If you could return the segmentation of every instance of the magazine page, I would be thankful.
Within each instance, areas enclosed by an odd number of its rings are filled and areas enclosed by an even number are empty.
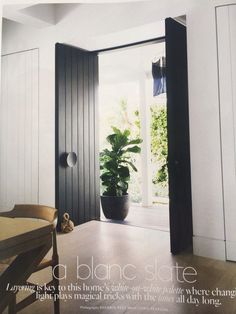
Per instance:
[[[236,60],[236,0],[120,0],[42,1],[0,0],[1,57],[0,140],[0,313],[111,314],[146,314],[157,313],[180,314],[200,313],[234,314],[236,310],[236,235],[235,231],[236,175],[235,122]]]

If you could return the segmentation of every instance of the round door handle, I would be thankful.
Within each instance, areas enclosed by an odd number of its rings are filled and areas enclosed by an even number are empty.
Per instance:
[[[77,156],[75,152],[71,152],[67,154],[66,159],[66,165],[69,167],[74,167],[76,165],[77,161]]]

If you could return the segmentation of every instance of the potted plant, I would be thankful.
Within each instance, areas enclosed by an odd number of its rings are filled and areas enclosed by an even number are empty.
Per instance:
[[[100,154],[100,160],[101,178],[103,190],[103,195],[101,195],[101,202],[103,211],[106,218],[117,220],[124,220],[128,214],[129,206],[128,183],[130,179],[130,168],[137,172],[137,169],[131,159],[131,154],[135,154],[140,153],[141,149],[139,144],[143,141],[140,138],[130,139],[130,131],[126,130],[122,131],[115,127],[112,127],[113,133],[106,138],[111,147],[110,149],[104,149]]]

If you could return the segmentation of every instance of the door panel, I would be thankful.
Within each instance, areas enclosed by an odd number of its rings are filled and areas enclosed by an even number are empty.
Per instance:
[[[97,54],[57,43],[56,48],[56,205],[59,210],[60,222],[64,212],[68,212],[76,225],[86,222],[93,219],[99,219],[100,215],[99,202],[99,172],[98,131],[96,123],[97,101],[98,69]],[[66,157],[69,152],[74,152],[77,157],[77,162],[73,167],[69,167],[66,163]]]
[[[168,161],[169,183],[170,211],[170,225],[171,253],[177,254],[186,249],[192,244],[192,211],[191,188],[190,163],[189,125],[188,96],[187,58],[186,27],[168,17],[165,24],[166,28],[166,56],[167,78],[167,114],[168,136]]]

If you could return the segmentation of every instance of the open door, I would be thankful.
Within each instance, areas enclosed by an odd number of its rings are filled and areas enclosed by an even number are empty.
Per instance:
[[[95,219],[99,219],[100,215],[99,168],[99,157],[97,115],[97,109],[98,103],[97,98],[98,76],[98,58],[96,53],[90,52],[61,44],[56,44],[56,147],[56,206],[59,211],[59,223],[64,213],[67,212],[76,225]]]
[[[177,254],[186,249],[192,244],[192,207],[191,192],[190,157],[189,126],[188,93],[187,58],[186,27],[172,19],[168,18],[165,23],[166,31],[166,57],[167,79],[167,114],[168,136],[168,161],[169,183],[170,213],[170,229],[171,251],[173,254]]]

